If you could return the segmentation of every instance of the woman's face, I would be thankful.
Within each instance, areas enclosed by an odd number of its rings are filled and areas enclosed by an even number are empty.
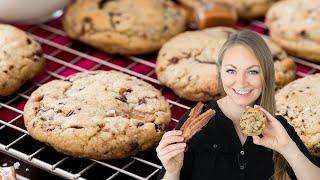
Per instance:
[[[253,105],[260,95],[262,91],[263,83],[262,72],[261,67],[259,62],[251,50],[246,47],[242,45],[237,44],[227,49],[225,52],[221,67],[221,76],[222,84],[228,98],[230,98],[235,104],[243,106]]]

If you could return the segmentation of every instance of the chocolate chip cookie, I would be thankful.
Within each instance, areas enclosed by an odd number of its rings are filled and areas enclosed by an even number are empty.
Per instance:
[[[264,38],[271,52],[273,59],[274,63],[275,77],[275,83],[276,91],[280,89],[285,85],[289,83],[294,80],[295,80],[297,70],[296,69],[296,65],[292,58],[288,57],[287,53],[284,50],[271,40],[267,38]]]
[[[33,38],[29,36],[24,32],[10,25],[0,24],[0,96],[7,96],[12,94],[18,90],[23,83],[41,73],[45,66],[45,61],[41,47]]]
[[[156,67],[156,73],[158,78],[161,83],[170,88],[179,96],[182,98],[193,101],[207,101],[218,95],[218,81],[217,76],[218,76],[216,64],[219,50],[228,38],[235,30],[228,28],[221,27],[217,28],[211,28],[200,31],[191,31],[180,34],[173,38],[162,47],[158,55]]]
[[[172,89],[179,97],[193,101],[207,101],[218,96],[219,96],[217,67],[216,66],[219,51],[231,34],[237,32],[234,29],[225,27],[217,27],[199,31],[185,32],[173,38],[162,47],[158,55],[156,67],[156,73],[159,80],[162,84]],[[267,43],[272,53],[274,61],[276,87],[279,88],[295,79],[296,69],[295,64],[280,47],[268,40]]]
[[[67,9],[63,23],[64,28],[67,34],[72,38],[91,45],[108,53],[131,54],[140,54],[152,52],[157,50],[169,39],[175,35],[185,30],[186,26],[186,11],[171,1],[167,0],[114,0],[110,1],[102,0],[78,0]]]
[[[43,85],[33,92],[24,109],[24,122],[29,133],[32,137],[53,147],[58,151],[72,156],[77,157],[100,159],[118,159],[136,155],[138,152],[142,152],[153,148],[161,138],[170,120],[170,110],[167,102],[158,90],[151,85],[134,77],[115,71],[91,71],[76,74],[72,76],[67,80],[54,80]]]
[[[304,0],[306,1],[298,0],[293,1],[289,0],[285,0],[277,3],[271,7],[266,16],[265,20],[266,24],[269,28],[271,38],[286,50],[290,54],[294,56],[300,57],[311,61],[320,62],[320,30],[320,0]]]
[[[247,135],[248,136],[256,136],[261,134],[265,126],[267,120],[265,115],[260,109],[256,108],[249,108],[245,110],[240,117],[240,126],[242,129],[243,134]]]
[[[306,146],[313,155],[320,157],[320,90],[319,86],[320,82],[320,74],[313,75],[309,75],[303,78],[294,81],[287,85],[276,94],[276,107],[277,109],[276,114],[281,115],[286,118],[289,124],[291,124]]]

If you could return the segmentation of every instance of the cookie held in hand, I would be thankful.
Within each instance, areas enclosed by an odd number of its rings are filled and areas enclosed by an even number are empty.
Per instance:
[[[262,132],[265,126],[265,124],[267,120],[265,114],[260,110],[256,108],[249,108],[241,115],[240,120],[240,126],[242,129],[242,131],[245,135],[250,136],[260,135]]]
[[[203,106],[203,103],[199,102],[198,103],[191,111],[189,115],[189,117],[183,125],[180,130],[182,131],[182,135],[185,139],[184,138],[184,142],[188,142],[193,136],[194,135],[202,129],[215,114],[215,111],[212,109],[210,109],[205,112],[201,114],[200,114],[202,110]]]

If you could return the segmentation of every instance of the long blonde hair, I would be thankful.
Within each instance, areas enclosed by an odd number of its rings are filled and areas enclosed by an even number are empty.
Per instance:
[[[221,66],[224,54],[227,49],[236,44],[240,44],[250,49],[255,55],[261,65],[263,81],[263,85],[262,92],[260,96],[257,100],[255,104],[259,105],[268,111],[270,114],[275,115],[276,108],[275,105],[275,80],[274,65],[271,53],[265,41],[258,34],[248,30],[242,30],[230,36],[228,40],[224,44],[220,50],[218,58],[217,66],[218,74],[218,81],[221,94],[225,95],[222,85],[221,76]],[[274,171],[273,180],[283,180],[288,178],[286,171],[288,164],[284,157],[280,154],[274,150],[273,155],[274,167]]]

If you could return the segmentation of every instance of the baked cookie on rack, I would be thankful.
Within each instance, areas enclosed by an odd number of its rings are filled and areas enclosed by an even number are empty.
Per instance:
[[[306,146],[313,155],[320,157],[320,90],[319,86],[320,82],[320,74],[316,74],[312,75],[308,75],[305,77],[294,81],[287,85],[276,94],[276,114],[281,115],[286,118],[289,124],[291,124]]]
[[[181,98],[193,101],[207,101],[213,98],[217,98],[219,92],[218,85],[218,77],[216,64],[219,51],[231,34],[236,32],[235,29],[224,27],[217,27],[215,28],[210,28],[200,31],[192,31],[183,33],[176,36],[166,43],[159,52],[156,67],[156,73],[159,80],[162,84],[170,88]],[[277,90],[294,79],[296,72],[296,68],[295,64],[280,47],[268,40],[267,43],[273,55],[275,70],[275,78]]]
[[[97,159],[116,159],[128,157],[153,148],[161,138],[170,121],[170,110],[167,102],[158,90],[151,85],[134,77],[115,71],[90,71],[88,72],[78,73],[65,80],[54,80],[43,85],[33,92],[25,106],[24,111],[24,119],[25,125],[29,133],[32,137],[53,147],[58,151],[76,157],[90,158]]]
[[[277,1],[278,0],[179,0],[181,3],[185,5],[190,7],[194,7],[196,1],[213,2],[226,2],[232,5],[236,8],[238,15],[242,18],[255,18],[259,17],[264,16],[268,9],[273,3]]]
[[[163,46],[159,52],[156,67],[156,72],[158,80],[164,85],[172,89],[179,97],[193,101],[207,101],[215,97],[219,93],[217,76],[218,76],[216,64],[219,50],[228,38],[236,30],[229,28],[219,27],[217,28],[210,28],[200,31],[191,31],[180,34],[174,37]]]
[[[37,75],[42,72],[45,66],[45,61],[41,47],[33,38],[29,36],[23,31],[13,26],[4,24],[0,24],[0,96],[7,96],[12,94],[18,90],[22,85],[22,84],[28,80],[30,80]]]
[[[289,0],[285,0],[277,3],[272,6],[268,12],[265,20],[266,24],[269,28],[270,35],[272,39],[285,49],[291,55],[306,59],[311,61],[320,62],[320,30],[320,0],[297,0],[293,1]]]
[[[275,83],[276,91],[280,89],[285,85],[289,83],[294,80],[295,80],[297,70],[295,62],[290,58],[284,50],[270,39],[263,37],[266,42],[271,52],[273,59],[274,63],[275,77]]]
[[[67,35],[74,39],[87,43],[108,53],[117,54],[133,55],[153,52],[161,48],[162,44],[164,43],[173,36],[185,30],[186,26],[186,12],[183,8],[168,0],[115,0],[111,1],[95,0],[78,0],[67,9],[63,22],[63,25]]]

